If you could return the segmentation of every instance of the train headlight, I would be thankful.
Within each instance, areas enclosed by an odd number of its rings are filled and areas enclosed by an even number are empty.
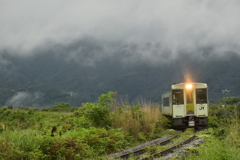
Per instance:
[[[187,84],[186,87],[186,89],[192,89],[193,85],[192,87],[192,84]]]

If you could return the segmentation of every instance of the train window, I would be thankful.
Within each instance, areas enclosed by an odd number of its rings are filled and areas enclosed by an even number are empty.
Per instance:
[[[207,103],[207,89],[196,89],[196,96],[197,104]]]
[[[172,90],[172,96],[173,94],[172,100],[173,98],[173,104],[184,104],[184,101],[183,90]]]
[[[163,106],[165,107],[169,107],[170,105],[169,101],[169,97],[165,97],[167,98],[163,98]]]

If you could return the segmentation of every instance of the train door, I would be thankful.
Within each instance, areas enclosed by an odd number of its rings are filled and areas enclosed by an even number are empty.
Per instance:
[[[208,101],[207,88],[198,88],[200,89],[196,89],[196,100],[197,116],[201,116],[204,117],[208,116]]]
[[[177,90],[172,90],[172,95],[173,115],[174,118],[180,118],[185,116],[184,101],[184,97],[183,90],[181,89],[175,89]]]
[[[191,88],[185,90],[186,100],[186,113],[187,115],[191,115],[195,113],[194,104],[194,96],[195,98],[194,94],[194,90]]]

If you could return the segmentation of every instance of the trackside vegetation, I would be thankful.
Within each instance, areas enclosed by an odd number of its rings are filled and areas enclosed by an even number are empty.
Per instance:
[[[232,97],[227,99],[220,99],[220,104],[211,104],[210,106],[209,119],[209,123],[208,128],[203,131],[198,133],[198,138],[204,138],[205,143],[200,145],[200,147],[195,149],[190,147],[190,150],[198,154],[191,154],[185,159],[192,160],[198,159],[201,160],[236,160],[240,159],[240,102],[240,98],[236,97]]]
[[[103,94],[98,98],[98,102],[92,103],[90,102],[84,103],[79,107],[73,107],[68,103],[63,102],[57,103],[50,108],[44,108],[40,109],[36,108],[21,107],[16,109],[11,105],[0,108],[0,159],[7,160],[69,160],[92,159],[98,159],[104,157],[108,154],[122,151],[125,149],[135,146],[141,143],[155,139],[168,134],[175,134],[169,128],[169,122],[161,113],[160,108],[157,104],[147,103],[139,103],[135,105],[119,104],[116,99],[114,92],[108,92],[107,94]],[[211,104],[209,114],[209,123],[208,128],[203,131],[198,133],[198,138],[205,138],[205,143],[201,144],[199,148],[188,148],[195,153],[189,154],[185,159],[193,160],[194,159],[240,159],[240,126],[239,122],[240,114],[240,98],[228,98],[227,100],[221,99],[219,104]]]
[[[11,105],[0,109],[0,159],[13,160],[17,160],[21,159],[28,160],[37,160],[41,159],[52,160],[60,160],[95,159],[106,155],[110,153],[121,151],[126,148],[131,147],[139,143],[156,138],[165,134],[164,131],[167,127],[167,119],[161,115],[158,105],[154,104],[139,104],[134,106],[126,105],[117,106],[114,91],[100,96],[97,103],[84,103],[79,107],[71,107],[69,103],[57,103],[51,108],[44,108],[40,110],[36,108],[21,107],[16,109]]]

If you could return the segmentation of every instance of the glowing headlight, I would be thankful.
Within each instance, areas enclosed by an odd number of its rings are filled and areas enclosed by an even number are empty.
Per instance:
[[[192,84],[187,84],[186,87],[186,89],[192,89],[193,85],[192,87]]]

